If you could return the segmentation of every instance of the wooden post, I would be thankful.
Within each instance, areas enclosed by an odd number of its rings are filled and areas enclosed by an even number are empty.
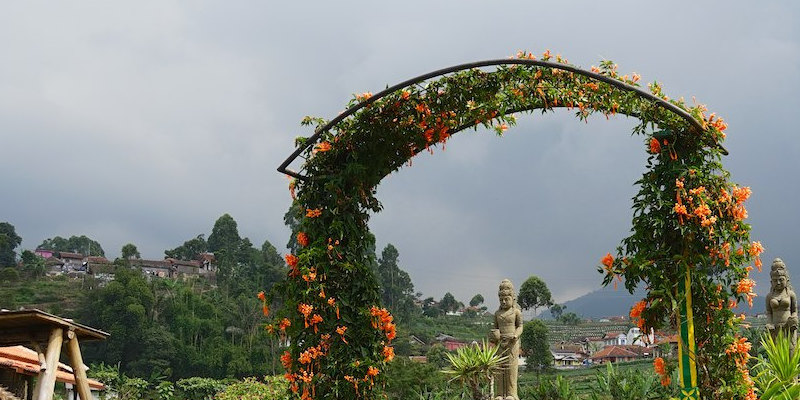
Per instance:
[[[63,342],[63,328],[54,328],[51,332],[46,351],[46,368],[39,373],[39,380],[36,385],[35,395],[33,400],[52,400],[56,379],[56,374],[58,367],[61,350]]]
[[[77,336],[74,331],[70,330],[67,334],[69,340],[67,345],[70,362],[75,378],[76,384],[76,388],[81,400],[92,400],[91,393],[86,374]]]
[[[39,345],[35,340],[31,339],[31,345],[37,353],[37,357],[39,361],[40,373],[46,370],[46,357],[43,351]],[[33,387],[28,390],[29,394],[27,399],[35,400],[35,397],[38,392],[41,385],[42,379],[37,378]]]

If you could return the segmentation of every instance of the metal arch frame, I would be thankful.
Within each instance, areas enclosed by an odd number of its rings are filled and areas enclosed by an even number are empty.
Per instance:
[[[522,65],[543,67],[562,70],[585,76],[608,84],[618,89],[631,92],[677,115],[685,120],[699,132],[704,131],[703,125],[682,108],[638,87],[627,84],[611,77],[569,65],[546,61],[526,59],[494,59],[462,64],[438,70],[412,78],[387,88],[364,100],[352,106],[324,125],[315,130],[314,134],[306,140],[304,144],[298,147],[277,169],[277,171],[301,180],[305,180],[309,178],[287,168],[303,151],[317,142],[323,133],[327,132],[338,123],[361,109],[398,90],[427,80],[436,77],[463,70],[483,67],[507,65]],[[728,153],[723,147],[719,146],[724,155]],[[461,127],[456,131],[468,128]],[[512,112],[519,112],[525,110],[516,110]]]

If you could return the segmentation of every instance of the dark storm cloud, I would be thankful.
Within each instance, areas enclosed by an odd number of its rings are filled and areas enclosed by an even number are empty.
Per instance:
[[[391,6],[365,2],[325,2],[317,5],[250,2],[156,2],[121,4],[90,2],[63,4],[27,2],[0,5],[0,45],[5,55],[0,67],[0,137],[4,219],[15,225],[27,249],[54,235],[86,234],[98,239],[113,258],[127,241],[137,244],[145,257],[154,257],[200,233],[208,233],[215,219],[227,211],[239,222],[240,231],[258,245],[266,238],[281,248],[289,235],[281,220],[289,202],[285,178],[273,171],[292,150],[294,136],[311,134],[297,123],[306,114],[330,118],[340,112],[352,93],[378,90],[413,76],[457,63],[508,56],[520,49],[561,52],[574,64],[587,67],[605,58],[615,60],[623,73],[639,72],[645,82],[659,80],[671,97],[696,98],[730,122],[727,163],[734,180],[755,189],[749,208],[755,236],[767,247],[767,258],[781,256],[799,277],[800,255],[794,243],[800,224],[797,208],[800,149],[792,116],[800,103],[794,92],[800,87],[799,6],[786,2],[747,3],[642,5],[637,1],[568,5],[531,2],[409,1]],[[394,243],[418,290],[438,298],[448,290],[463,302],[480,292],[495,305],[496,282],[507,276],[520,283],[531,274],[541,275],[561,302],[598,287],[600,280],[594,269],[600,257],[615,248],[629,230],[632,184],[643,171],[643,139],[628,135],[634,120],[595,118],[585,125],[564,112],[526,116],[501,139],[488,132],[466,132],[449,143],[446,151],[417,158],[412,166],[386,178],[378,190],[386,210],[371,221],[380,246]]]

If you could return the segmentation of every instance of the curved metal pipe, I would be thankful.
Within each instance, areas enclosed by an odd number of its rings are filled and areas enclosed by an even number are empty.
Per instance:
[[[280,172],[302,180],[308,178],[287,168],[303,151],[317,142],[322,134],[329,130],[341,121],[363,108],[388,95],[402,88],[422,82],[431,78],[459,71],[475,68],[505,65],[526,65],[544,67],[571,72],[604,82],[619,89],[636,93],[639,96],[679,116],[700,132],[704,130],[702,124],[696,120],[686,111],[681,108],[638,87],[630,85],[605,75],[585,70],[569,65],[546,61],[525,59],[495,59],[462,64],[441,69],[412,78],[387,88],[349,108],[323,126],[316,129],[314,134],[305,141],[304,145],[298,147],[277,169]],[[722,148],[724,154],[728,154],[726,150]]]

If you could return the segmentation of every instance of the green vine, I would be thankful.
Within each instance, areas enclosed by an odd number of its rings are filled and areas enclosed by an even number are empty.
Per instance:
[[[452,135],[466,128],[487,127],[501,135],[516,122],[515,114],[539,110],[543,113],[561,107],[573,110],[581,121],[598,112],[608,118],[618,113],[639,119],[633,133],[645,135],[649,156],[646,174],[636,183],[642,188],[634,200],[633,235],[623,241],[616,258],[609,254],[604,260],[604,284],[621,281],[631,291],[641,282],[648,286],[648,296],[638,310],[644,328],[661,328],[673,321],[679,298],[674,295],[682,264],[693,266],[693,284],[703,396],[710,398],[744,398],[752,386],[734,352],[725,353],[738,342],[735,317],[728,307],[729,298],[739,302],[753,295],[744,265],[761,247],[748,242],[749,226],[743,223],[743,199],[750,191],[732,186],[720,162],[724,121],[705,114],[705,108],[666,98],[657,82],[649,85],[651,93],[686,110],[706,128],[699,133],[683,118],[630,91],[576,73],[541,66],[503,65],[490,72],[479,69],[459,71],[422,85],[409,86],[377,100],[323,133],[320,141],[304,152],[306,180],[292,180],[290,186],[299,225],[293,235],[298,244],[297,252],[286,256],[290,267],[289,278],[264,300],[267,305],[277,293],[285,305],[267,329],[292,339],[290,348],[282,358],[291,391],[301,398],[374,398],[383,380],[386,363],[394,357],[391,342],[396,331],[390,314],[380,307],[379,289],[370,267],[374,240],[367,227],[370,212],[382,210],[374,190],[383,177],[405,165],[419,152],[444,148]],[[614,63],[605,60],[592,71],[637,87],[639,75],[620,76]],[[566,60],[547,51],[540,59],[568,65]],[[306,117],[302,124],[320,127],[328,121]],[[348,108],[370,97],[370,92],[354,96]],[[534,54],[519,52],[517,58],[534,59]]]

